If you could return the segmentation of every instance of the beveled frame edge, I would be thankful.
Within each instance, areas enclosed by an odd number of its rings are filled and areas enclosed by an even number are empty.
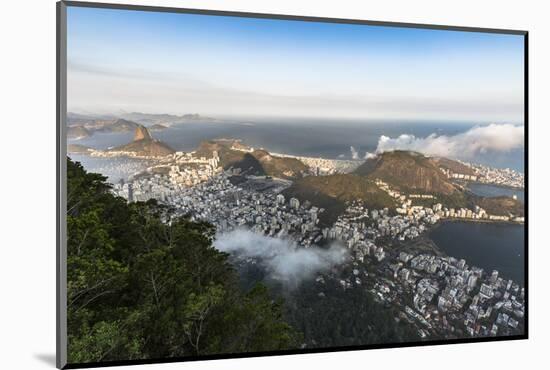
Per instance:
[[[324,17],[283,14],[261,13],[207,9],[155,6],[123,4],[92,2],[84,1],[60,0],[68,6],[107,9],[144,11],[155,12],[182,13],[189,14],[223,16],[268,19],[303,21],[330,23],[350,24],[407,28],[428,29],[450,31],[458,31],[473,32],[492,33],[516,35],[524,35],[529,32],[526,30],[487,28],[468,26],[444,25],[390,21],[381,21]]]
[[[59,1],[56,5],[56,80],[56,147],[56,175],[57,181],[56,188],[57,208],[56,227],[57,231],[56,238],[57,243],[56,254],[56,300],[57,304],[56,311],[56,368],[63,368],[67,363],[67,275],[67,237],[66,232],[67,176],[66,144],[67,140],[66,133],[67,98],[67,5]]]

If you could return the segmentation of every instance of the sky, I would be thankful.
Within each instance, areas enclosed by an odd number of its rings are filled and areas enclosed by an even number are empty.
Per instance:
[[[217,117],[240,116],[383,119],[427,119],[506,123],[523,123],[524,53],[523,36],[485,33],[296,21],[69,7],[68,12],[68,106],[70,111],[85,113],[143,112],[180,114],[195,113]]]

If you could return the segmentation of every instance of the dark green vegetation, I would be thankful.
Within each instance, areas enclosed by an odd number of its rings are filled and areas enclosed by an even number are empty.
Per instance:
[[[446,207],[455,209],[464,208],[473,210],[477,206],[483,208],[489,215],[506,216],[524,216],[525,209],[524,204],[520,201],[507,196],[489,197],[484,197],[476,195],[468,191],[459,191],[449,195],[441,194],[437,194],[435,199],[414,199],[414,205],[421,205],[430,207],[437,203],[441,203]]]
[[[505,196],[500,196],[496,197],[477,197],[475,203],[482,208],[486,210],[488,214],[497,215],[503,215],[507,216],[511,214],[520,217],[524,216],[525,210],[525,206],[521,201]]]
[[[294,158],[286,158],[273,156],[265,150],[255,150],[251,153],[233,149],[230,148],[242,145],[238,142],[233,140],[222,140],[203,141],[196,151],[196,156],[201,157],[211,158],[214,151],[217,151],[220,161],[221,166],[225,169],[234,168],[240,169],[243,174],[263,176],[264,175],[287,179],[291,179],[300,178],[307,170],[307,166],[300,161]]]
[[[287,309],[285,316],[288,322],[303,333],[304,341],[308,347],[327,348],[326,347],[408,342],[420,340],[414,327],[403,320],[398,321],[399,313],[394,307],[390,306],[385,307],[382,303],[375,302],[372,293],[367,292],[365,287],[353,284],[351,288],[344,290],[337,280],[327,280],[326,284],[312,283],[304,283],[295,291],[285,298]]]
[[[420,339],[414,326],[410,324],[405,320],[400,319],[401,314],[394,306],[374,301],[374,293],[368,292],[369,288],[366,284],[362,285],[357,284],[351,279],[351,285],[344,290],[337,277],[329,278],[323,281],[319,282],[313,280],[303,281],[297,286],[290,288],[266,277],[265,273],[258,264],[241,264],[239,268],[242,286],[247,287],[252,286],[259,281],[267,281],[272,292],[284,296],[285,304],[285,310],[284,317],[292,326],[303,333],[303,341],[307,348],[326,348],[331,347],[419,341]],[[353,266],[349,265],[344,267],[339,272],[340,276],[353,276],[351,269],[356,268],[362,270],[363,266]],[[366,269],[375,268],[370,264]]]
[[[365,176],[370,179],[380,179],[395,188],[402,191],[412,193],[440,194],[449,195],[458,191],[457,187],[444,175],[434,160],[419,153],[406,151],[392,151],[383,153],[373,158],[369,159],[354,171],[358,175]]]
[[[68,359],[70,363],[117,360],[147,359],[225,353],[275,350],[299,347],[298,335],[282,318],[281,302],[273,300],[264,286],[258,284],[246,291],[240,290],[237,274],[228,262],[228,256],[216,250],[212,245],[214,230],[209,224],[192,222],[184,218],[173,218],[170,210],[153,202],[127,204],[124,199],[112,196],[104,176],[85,172],[81,165],[68,159],[67,168],[67,226],[68,234],[67,283],[68,337]]]
[[[387,207],[392,209],[395,205],[394,200],[386,193],[378,188],[374,182],[364,177],[352,174],[339,174],[327,176],[309,176],[298,180],[290,187],[283,192],[286,198],[295,197],[302,201],[309,200],[313,205],[326,209],[320,216],[320,220],[323,225],[331,225],[336,219],[346,208],[346,201],[362,200],[368,208],[382,209]]]

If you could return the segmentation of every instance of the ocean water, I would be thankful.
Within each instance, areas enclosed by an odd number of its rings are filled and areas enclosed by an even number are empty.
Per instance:
[[[448,255],[457,258],[464,258],[468,265],[482,268],[489,273],[493,270],[498,270],[501,277],[513,280],[521,285],[524,285],[525,231],[524,225],[493,223],[481,223],[453,221],[443,223],[430,232],[430,238]]]
[[[274,152],[316,157],[352,159],[351,145],[358,151],[360,157],[364,157],[367,152],[374,152],[382,135],[396,137],[402,134],[410,134],[419,137],[425,137],[431,134],[444,135],[454,135],[468,130],[477,125],[473,123],[452,123],[408,121],[377,121],[329,120],[297,120],[225,120],[221,122],[201,121],[176,125],[162,131],[152,132],[153,137],[162,140],[177,150],[192,151],[204,140],[223,138],[242,139],[245,144]],[[523,171],[523,149],[502,153],[489,152],[481,154],[471,161],[500,168],[507,167]],[[89,138],[69,142],[87,145],[98,149],[102,149],[127,143],[132,139],[132,133],[118,133],[114,134],[96,134]]]
[[[505,187],[486,184],[474,183],[468,184],[468,189],[475,194],[480,196],[487,197],[506,196],[511,197],[515,195],[519,201],[524,202],[524,191],[519,189],[514,189]]]

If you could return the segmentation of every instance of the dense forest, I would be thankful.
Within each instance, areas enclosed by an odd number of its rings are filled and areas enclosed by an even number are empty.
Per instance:
[[[113,196],[105,177],[99,174],[87,173],[79,163],[67,160],[67,204],[68,252],[67,262],[68,358],[70,363],[174,357],[238,352],[267,351],[299,347],[301,342],[300,335],[282,319],[282,302],[272,299],[265,285],[257,284],[245,290],[240,288],[237,274],[228,261],[228,256],[212,247],[215,231],[209,224],[192,222],[185,218],[174,218],[169,209],[154,202],[126,204],[126,200]]]
[[[398,313],[391,307],[385,307],[380,303],[374,301],[372,294],[366,291],[364,287],[355,285],[344,290],[337,281],[328,279],[323,285],[313,282],[305,282],[286,299],[285,319],[298,330],[303,333],[304,342],[308,348],[320,348],[394,343],[419,341],[420,339],[413,325],[402,319],[398,320]]]
[[[397,310],[392,306],[375,301],[373,294],[369,292],[366,286],[351,281],[351,285],[344,290],[340,283],[340,278],[344,279],[352,275],[352,270],[358,266],[347,265],[340,267],[337,272],[324,274],[325,278],[320,281],[312,279],[302,281],[298,284],[287,282],[276,281],[270,278],[260,263],[252,264],[237,263],[242,289],[248,289],[259,282],[265,283],[273,294],[280,297],[284,297],[283,316],[288,323],[301,333],[304,348],[320,348],[412,342],[417,342],[421,340],[414,325],[403,319]]]

